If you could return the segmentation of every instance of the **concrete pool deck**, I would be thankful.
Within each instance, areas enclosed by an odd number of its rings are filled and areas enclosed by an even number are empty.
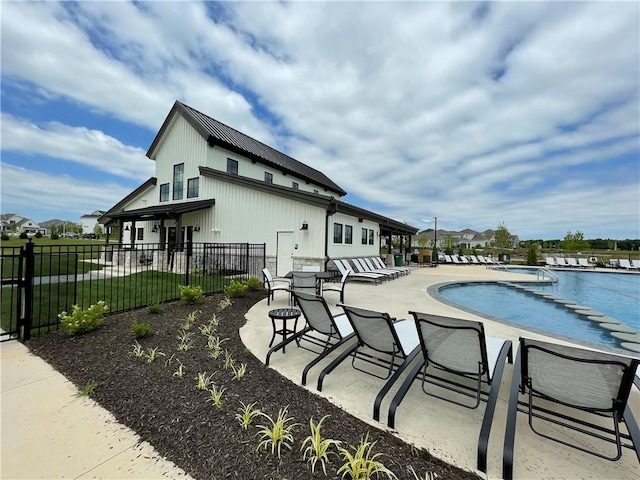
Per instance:
[[[441,265],[437,268],[415,268],[410,275],[376,286],[362,282],[350,282],[345,289],[345,304],[386,312],[397,318],[408,318],[410,310],[483,321],[487,335],[510,339],[516,348],[520,336],[558,342],[558,340],[498,322],[482,318],[439,302],[427,295],[426,290],[432,284],[469,280],[531,280],[530,276],[476,266]],[[427,450],[444,461],[485,476],[476,470],[477,442],[484,406],[471,410],[425,395],[417,382],[412,386],[397,412],[394,433],[407,442]],[[517,421],[514,468],[514,478],[596,478],[637,479],[640,474],[638,459],[632,450],[624,448],[622,459],[616,462],[607,461],[541,438],[531,432],[525,415],[519,414]],[[383,401],[380,423],[372,419],[373,401],[383,381],[357,371],[346,361],[324,379],[323,392],[318,392],[315,387],[318,373],[323,367],[316,366],[311,371],[305,388],[328,399],[374,427],[386,430],[387,410],[390,400],[404,377],[399,380]],[[269,307],[266,300],[255,305],[247,314],[248,322],[241,330],[241,337],[253,354],[264,361],[272,328],[267,315],[269,309],[287,306],[287,295],[278,291]],[[508,364],[505,369],[489,443],[488,478],[500,478],[502,473],[502,455],[507,403],[513,367]],[[302,369],[315,355],[305,349],[292,347],[284,354],[277,352],[271,356],[270,366],[300,385]],[[640,421],[640,393],[634,386],[629,403],[636,419]],[[326,293],[326,297],[331,308],[337,313],[338,294]],[[570,435],[554,427],[555,434]]]
[[[90,400],[75,397],[76,388],[63,376],[19,342],[5,342],[0,345],[0,478],[14,479],[25,478],[190,479],[183,471],[157,454],[150,445],[140,442],[135,432],[116,422],[112,415]],[[481,266],[442,265],[437,268],[415,268],[411,275],[377,286],[356,282],[349,283],[346,288],[345,303],[388,312],[399,318],[406,318],[409,310],[426,311],[436,314],[483,320],[487,334],[517,341],[523,330],[478,317],[427,297],[426,288],[432,284],[461,280],[521,280],[531,278],[524,275],[487,269]],[[470,410],[425,395],[414,384],[397,413],[395,434],[407,442],[427,449],[434,455],[452,464],[475,471],[476,444],[484,406]],[[514,478],[602,478],[639,479],[640,469],[637,458],[631,450],[625,449],[619,462],[606,461],[537,437],[529,429],[524,415],[519,415],[517,428]],[[386,429],[386,409],[395,389],[384,400],[380,424],[372,419],[371,407],[381,381],[357,371],[346,362],[325,378],[324,392],[316,392],[315,382],[319,368],[312,369],[307,387],[378,429]],[[255,356],[264,362],[272,329],[267,314],[269,309],[287,306],[287,295],[277,291],[275,300],[269,307],[266,300],[259,302],[247,313],[247,323],[240,331],[242,339]],[[488,478],[499,478],[508,392],[513,367],[506,365],[489,446]],[[286,354],[274,353],[270,366],[299,385],[302,367],[311,360],[313,353],[291,346]],[[629,401],[635,417],[640,420],[640,393],[635,388]],[[327,293],[328,304],[337,311],[338,293]],[[545,339],[542,335],[525,333],[528,337]]]

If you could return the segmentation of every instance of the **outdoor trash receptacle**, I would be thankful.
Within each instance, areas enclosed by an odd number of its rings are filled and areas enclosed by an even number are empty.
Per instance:
[[[399,266],[398,267],[403,265],[403,255],[401,254],[395,254],[394,256],[395,262],[395,266]]]

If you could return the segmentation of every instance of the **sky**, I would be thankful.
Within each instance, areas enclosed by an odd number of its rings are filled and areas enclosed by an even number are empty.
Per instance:
[[[521,239],[561,239],[569,232],[582,231],[585,238],[640,239],[640,3],[636,2],[246,2],[0,2],[1,31],[1,213],[17,213],[39,222],[55,218],[79,222],[80,215],[108,209],[154,174],[154,163],[145,154],[176,99],[325,173],[348,193],[343,200],[422,229],[438,229],[483,231],[503,225]]]

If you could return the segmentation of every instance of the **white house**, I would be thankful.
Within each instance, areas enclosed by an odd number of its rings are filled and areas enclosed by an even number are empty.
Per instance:
[[[280,275],[310,264],[327,267],[330,259],[379,255],[380,237],[402,236],[410,246],[410,237],[418,231],[409,225],[341,201],[346,192],[324,174],[176,100],[146,155],[156,162],[156,175],[148,180],[104,214],[98,221],[108,227],[119,227],[120,243],[134,249],[141,245],[157,243],[160,249],[187,241],[214,243],[264,243],[266,247],[266,266]]]
[[[82,233],[94,233],[94,228],[95,230],[96,225],[101,226],[98,221],[100,217],[102,217],[106,212],[99,210],[97,210],[89,214],[82,215],[80,218],[80,222],[82,229]]]

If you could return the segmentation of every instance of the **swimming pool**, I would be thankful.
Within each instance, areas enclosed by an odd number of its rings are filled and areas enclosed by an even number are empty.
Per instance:
[[[440,286],[437,291],[442,300],[478,314],[492,318],[505,320],[531,330],[558,335],[589,343],[616,347],[619,343],[595,323],[587,321],[581,316],[557,304],[496,283],[457,283]],[[591,272],[554,271],[560,280],[556,283],[531,285],[537,290],[550,293],[558,297],[573,301],[614,318],[631,327],[640,329],[640,275]],[[518,273],[535,273],[530,269],[509,269]]]

